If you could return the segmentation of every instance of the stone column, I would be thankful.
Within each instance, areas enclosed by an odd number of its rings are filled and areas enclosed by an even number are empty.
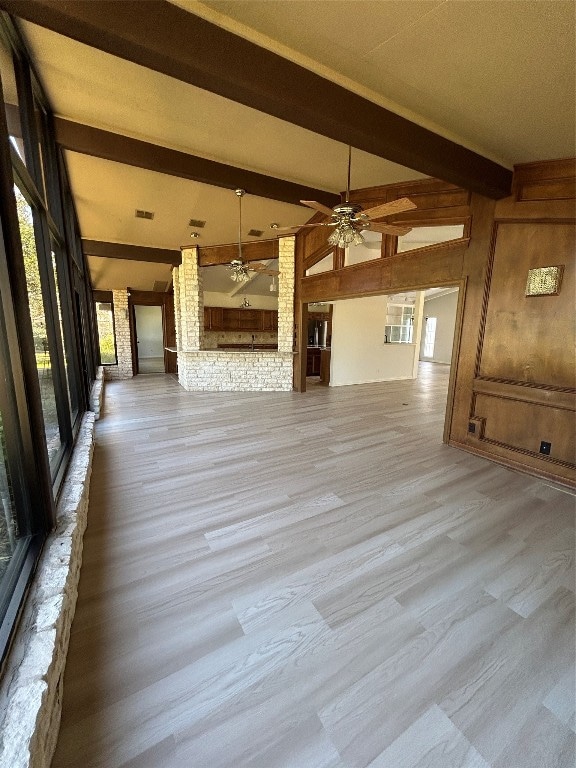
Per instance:
[[[179,268],[179,275],[178,280],[179,286],[180,328],[181,332],[180,345],[183,352],[190,352],[202,349],[204,332],[204,317],[202,279],[198,264],[198,249],[196,245],[182,249],[182,264]]]
[[[182,344],[181,316],[180,307],[180,268],[175,266],[172,272],[174,295],[175,330],[176,342],[176,350],[180,351]]]
[[[117,365],[113,366],[105,366],[105,379],[127,379],[133,376],[131,343],[128,313],[128,294],[127,290],[113,290],[114,321],[117,361]]]
[[[279,272],[278,311],[278,352],[292,352],[294,341],[294,272],[295,250],[295,236],[279,237]]]

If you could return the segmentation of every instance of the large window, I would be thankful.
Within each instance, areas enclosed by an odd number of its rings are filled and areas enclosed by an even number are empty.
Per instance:
[[[0,412],[0,584],[16,548],[16,543],[20,535],[16,514],[10,471],[7,461],[4,430],[2,414]]]
[[[95,292],[95,303],[99,345],[100,359],[101,365],[115,365],[117,362],[117,357],[115,339],[115,334],[113,304],[111,297],[105,296],[98,296],[98,293],[105,293],[103,292]]]
[[[51,128],[51,117],[41,89],[30,67],[17,30],[6,15],[0,12],[0,95],[5,109],[0,110],[0,371],[0,572],[0,658],[3,656],[43,542],[54,523],[56,502],[95,370],[95,353],[91,325],[93,315],[82,254],[78,251],[77,222]]]
[[[44,429],[49,461],[53,464],[64,442],[58,418],[53,370],[53,358],[56,351],[49,346],[46,316],[46,311],[43,298],[33,220],[33,212],[19,189],[15,186],[15,192],[28,295],[28,302],[31,320],[35,352],[36,368],[39,382],[44,422]]]

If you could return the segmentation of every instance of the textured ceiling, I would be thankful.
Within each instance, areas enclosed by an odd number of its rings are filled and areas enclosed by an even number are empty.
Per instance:
[[[575,79],[574,2],[531,0],[415,0],[302,2],[278,0],[198,3],[189,0],[173,0],[175,4],[224,27],[510,168],[515,163],[574,155]],[[228,164],[334,192],[345,188],[346,147],[338,142],[149,69],[92,48],[27,22],[20,24],[55,113],[64,118]],[[190,241],[189,218],[206,220],[199,245],[233,242],[237,239],[237,201],[232,191],[69,151],[66,156],[83,238],[174,249]],[[269,223],[298,224],[308,220],[310,211],[302,207],[247,195],[244,201],[244,230],[261,229],[270,238]],[[352,186],[357,188],[420,178],[420,173],[357,150],[353,151]],[[98,287],[136,286],[134,262],[120,262],[107,268],[104,259],[91,258],[91,270]],[[142,281],[165,280],[166,265],[141,270]],[[156,212],[152,222],[134,218],[136,208]]]
[[[398,0],[309,2],[305,0],[267,0],[263,2],[219,0],[201,3],[178,0],[177,4],[201,12],[204,6],[286,45],[353,82],[359,83],[421,124],[437,126],[447,135],[459,138],[459,143],[475,148],[507,165],[536,160],[570,156],[574,151],[575,88],[576,70],[573,0],[427,0]]]

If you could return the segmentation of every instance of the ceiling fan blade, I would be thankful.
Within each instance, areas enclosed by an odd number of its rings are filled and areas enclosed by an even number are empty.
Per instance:
[[[288,230],[295,231],[300,229],[304,227],[332,226],[336,226],[336,222],[318,222],[314,224],[307,224],[288,226],[275,227],[274,229],[277,231],[283,230],[284,231]]]
[[[334,212],[333,210],[322,204],[315,201],[311,201],[301,200],[300,203],[309,207],[325,214],[329,216],[332,216]]]
[[[250,269],[254,271],[262,271],[269,268],[268,267],[268,266],[260,262],[248,262],[244,265],[249,269]]]
[[[380,205],[360,212],[359,216],[363,218],[373,219],[400,213],[409,210],[415,209],[417,206],[412,201],[407,198],[400,198],[400,199],[386,203]]]
[[[377,222],[368,221],[360,227],[367,230],[374,231],[381,233],[398,236],[404,235],[411,231],[412,227],[405,227]]]
[[[279,270],[265,269],[254,270],[259,274],[273,276],[277,276],[281,273],[280,272]]]

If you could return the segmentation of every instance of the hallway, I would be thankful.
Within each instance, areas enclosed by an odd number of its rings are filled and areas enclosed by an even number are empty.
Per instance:
[[[62,726],[53,768],[511,768],[572,768],[574,761],[574,496],[550,485],[441,444],[449,367],[424,363],[418,380],[335,388],[315,387],[306,393],[187,393],[172,376],[150,375],[107,384],[103,412],[97,430],[84,558],[65,680]]]

